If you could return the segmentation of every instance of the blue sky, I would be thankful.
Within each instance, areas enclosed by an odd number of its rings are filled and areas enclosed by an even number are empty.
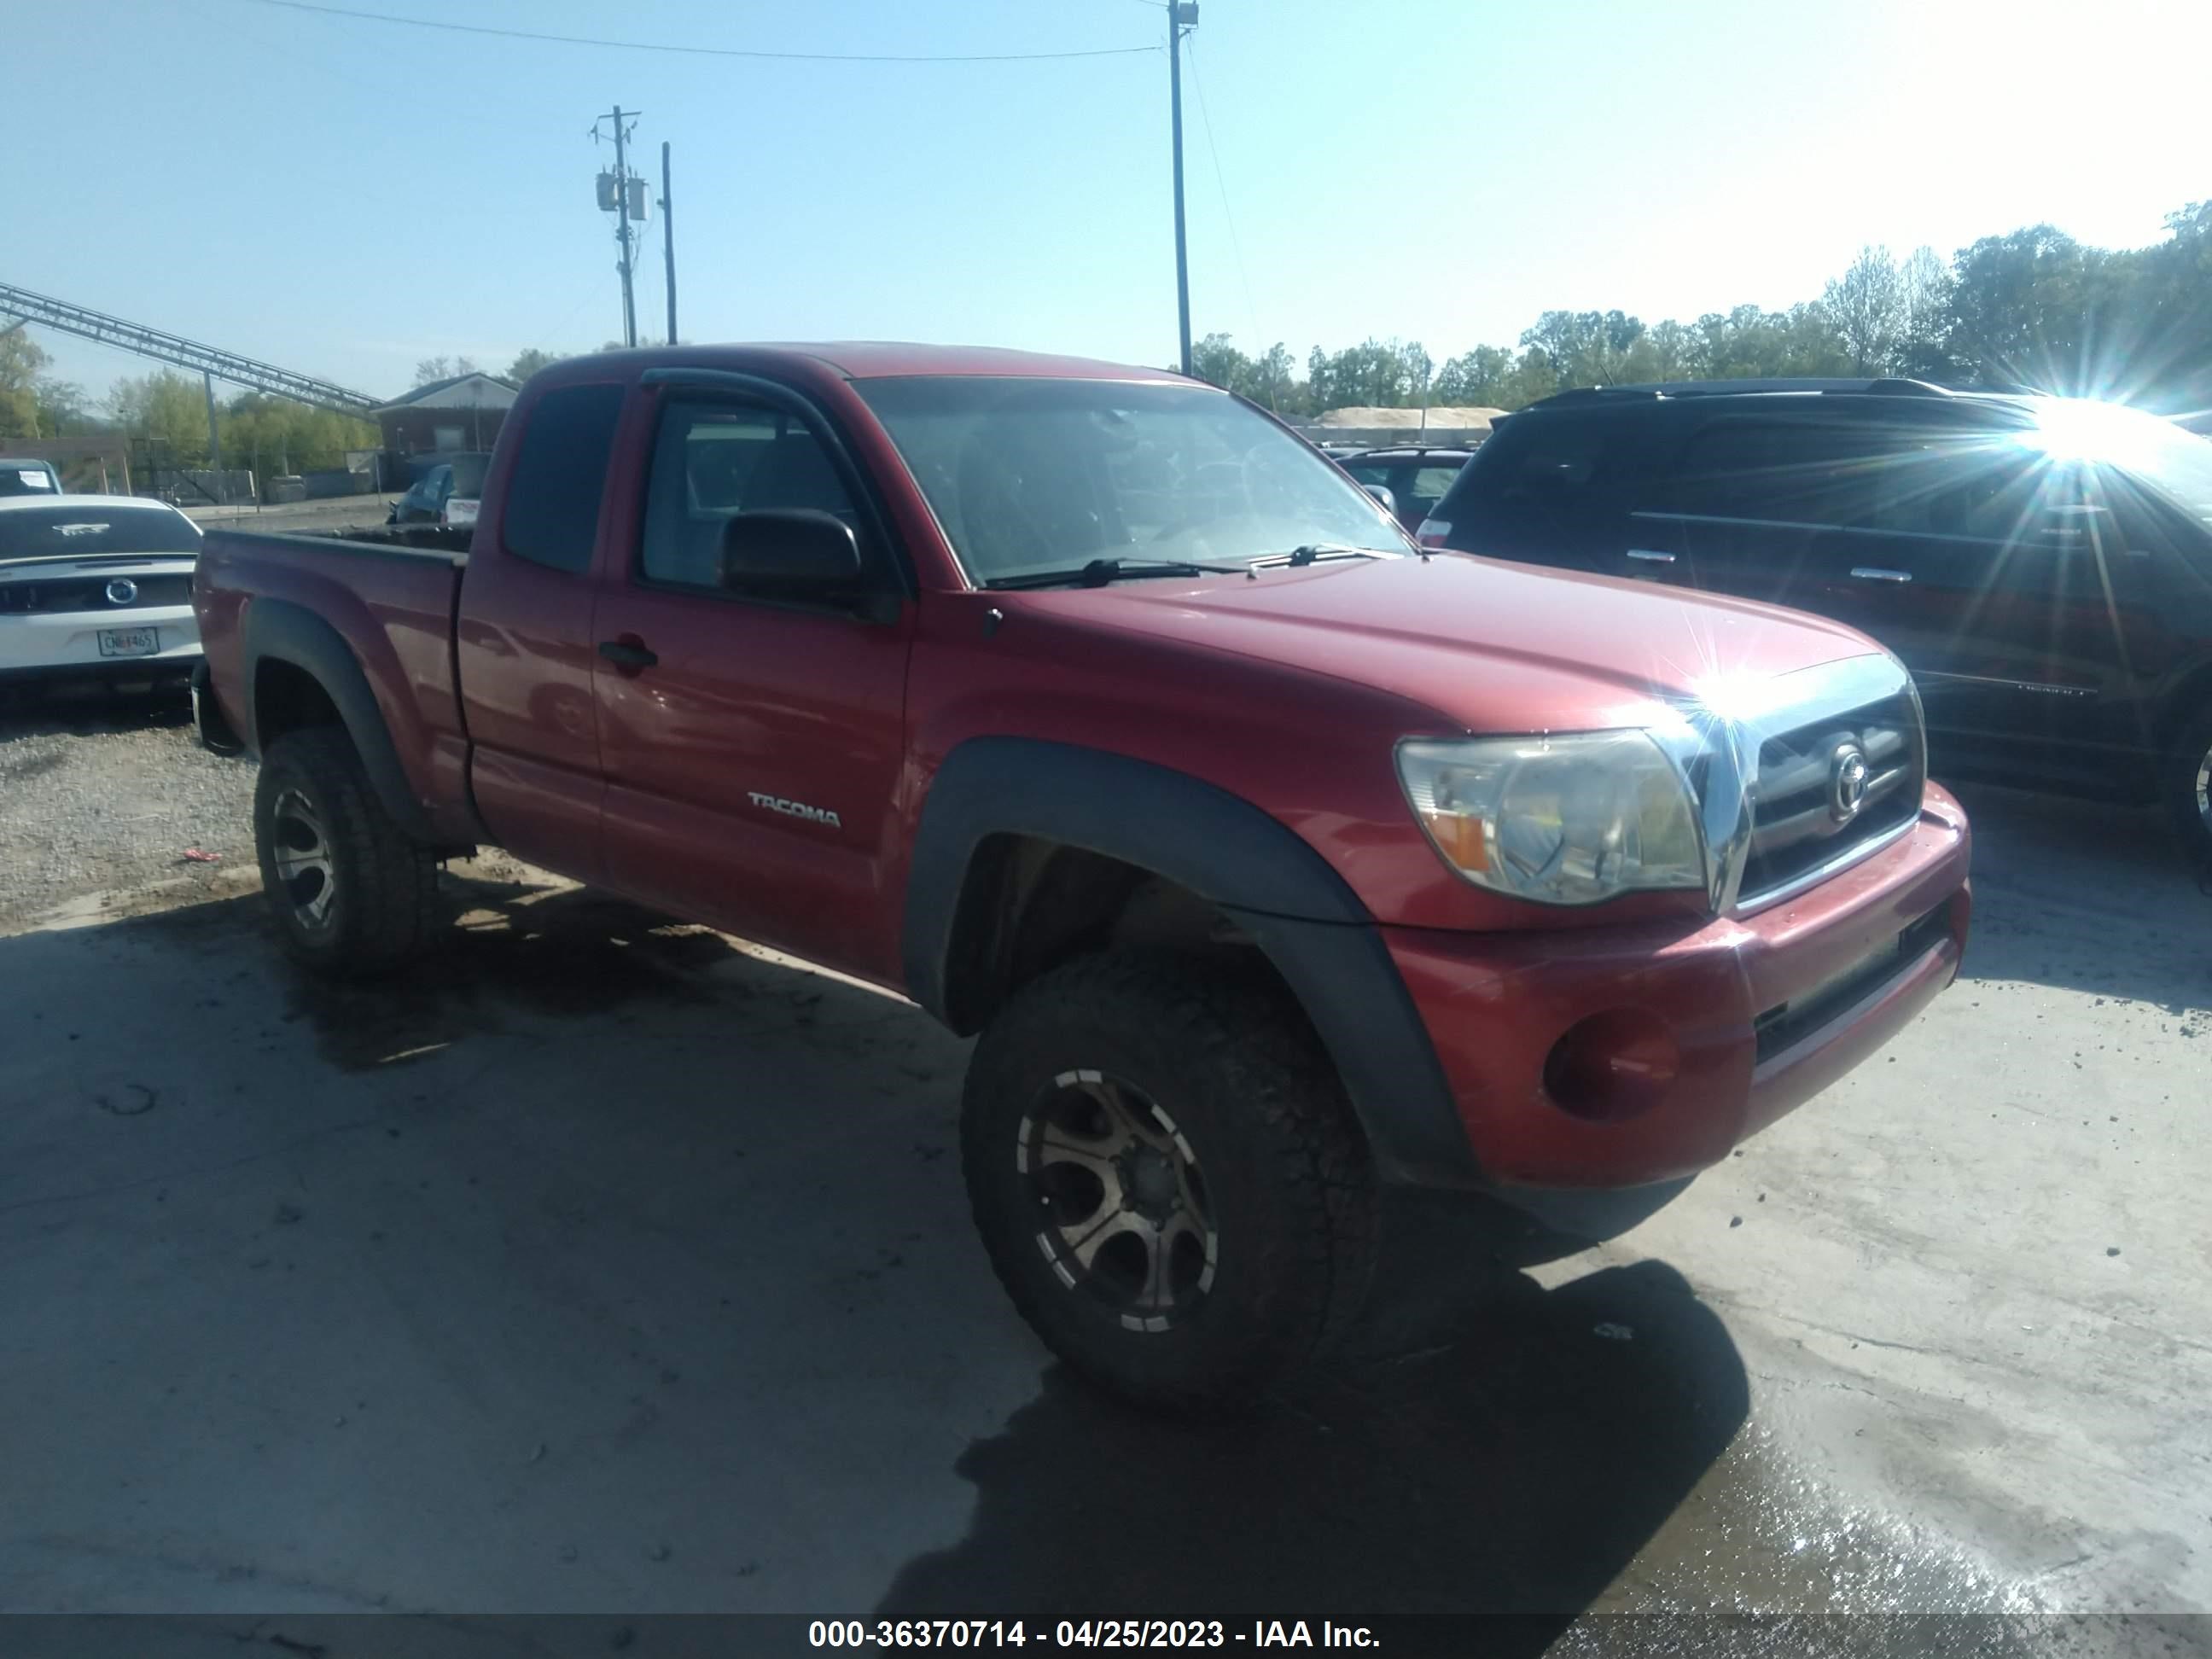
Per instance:
[[[900,337],[997,343],[1165,363],[1176,351],[1164,52],[1060,62],[902,65],[688,58],[471,37],[280,9],[248,0],[76,0],[10,17],[12,201],[0,278],[383,395],[404,388],[418,358],[464,352],[495,368],[524,346],[587,349],[619,331],[611,222],[593,208],[591,118],[616,102],[645,112],[635,133],[648,161],[674,144],[682,331],[690,338]],[[1544,0],[1203,0],[1185,99],[1194,331],[1228,331],[1248,348],[1418,337],[1440,359],[1480,343],[1510,343],[1543,307],[1623,308],[1652,319],[1813,296],[1864,241],[1940,249],[2039,220],[2110,246],[2155,240],[2164,212],[2212,193],[2201,80],[2212,46],[2212,7],[2129,0],[1619,4]],[[830,52],[978,52],[1146,46],[1164,39],[1165,13],[1150,0],[817,0],[811,6],[668,0],[337,0],[366,10],[627,40]],[[40,330],[59,373],[96,390],[149,364]],[[657,216],[641,263],[641,331],[663,318]]]

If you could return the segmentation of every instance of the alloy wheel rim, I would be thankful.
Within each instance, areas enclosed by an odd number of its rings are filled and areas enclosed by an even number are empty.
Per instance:
[[[2212,830],[2212,748],[2209,748],[2200,759],[2196,773],[2194,789],[2195,802],[2200,820],[2209,830]]]
[[[286,790],[273,807],[271,821],[273,858],[278,880],[298,924],[310,932],[328,927],[336,893],[335,874],[326,832],[314,805],[299,790]]]
[[[1061,1073],[1041,1093],[1018,1126],[1018,1168],[1038,1206],[1037,1246],[1064,1288],[1103,1303],[1128,1330],[1163,1332],[1192,1315],[1211,1291],[1218,1262],[1218,1239],[1200,1163],[1186,1136],[1166,1111],[1141,1091],[1093,1069]]]

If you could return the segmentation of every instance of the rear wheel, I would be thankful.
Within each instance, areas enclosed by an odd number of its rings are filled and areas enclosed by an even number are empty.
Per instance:
[[[422,951],[438,931],[437,855],[408,838],[379,801],[347,734],[337,726],[316,726],[288,733],[271,744],[264,757],[257,785],[254,813],[257,847],[265,898],[287,948],[303,965],[332,975],[362,975],[389,970]]]
[[[1373,1235],[1373,1193],[1364,1148],[1328,1059],[1302,1021],[1263,986],[1196,959],[1113,953],[1076,960],[1023,988],[982,1036],[968,1073],[963,1154],[975,1217],[998,1274],[1019,1310],[1056,1355],[1102,1387],[1149,1408],[1203,1413],[1242,1405],[1307,1361],[1352,1320],[1364,1291]]]
[[[2212,867],[2212,707],[2207,707],[2185,723],[2166,759],[2161,789],[2171,815],[2192,857],[2200,867]]]

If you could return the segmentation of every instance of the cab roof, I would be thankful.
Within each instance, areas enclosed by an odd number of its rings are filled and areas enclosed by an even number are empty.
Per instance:
[[[918,376],[995,376],[1195,384],[1174,372],[1087,358],[997,348],[856,340],[853,342],[738,343],[644,348],[569,362],[612,362],[635,368],[760,368],[763,360],[811,361],[850,380]]]

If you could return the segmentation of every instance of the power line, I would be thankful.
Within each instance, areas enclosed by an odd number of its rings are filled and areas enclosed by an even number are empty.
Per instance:
[[[605,49],[763,60],[896,64],[985,63],[1091,58],[1155,53],[1161,48],[1151,46],[1094,49],[982,54],[891,54],[810,52],[731,48],[566,35],[513,28],[391,15],[300,0],[252,0],[252,3],[302,12],[474,35]]]
[[[1254,329],[1255,348],[1261,334],[1256,308],[1231,210],[1198,68],[1194,40],[1190,53],[1193,86],[1200,108],[1201,123],[1205,131],[1224,212],[1247,304],[1248,318]]]

